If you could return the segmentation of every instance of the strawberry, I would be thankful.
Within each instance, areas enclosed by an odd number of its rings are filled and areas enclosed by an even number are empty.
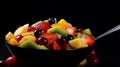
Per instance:
[[[44,33],[40,35],[42,36],[40,37],[45,37],[48,41],[47,47],[50,48],[52,48],[54,46],[52,45],[54,41],[58,39],[58,35],[57,34],[49,33]]]
[[[70,33],[68,34],[70,34],[74,36],[75,38],[76,34],[76,27],[69,26],[69,28],[68,26],[66,30]]]
[[[35,27],[29,26],[27,32],[31,32],[36,30],[36,28]]]
[[[53,50],[61,50],[61,48],[57,42],[58,41],[54,41],[53,44]]]
[[[38,24],[34,27],[37,29],[41,29],[39,30],[47,31],[50,27],[51,29],[51,27],[50,23],[47,22],[43,22]]]
[[[92,46],[93,45],[95,41],[94,37],[88,34],[85,35],[85,36],[87,44],[89,45],[87,46]]]

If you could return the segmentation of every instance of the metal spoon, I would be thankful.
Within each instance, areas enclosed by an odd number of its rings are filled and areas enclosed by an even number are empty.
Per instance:
[[[101,38],[110,34],[116,31],[120,30],[120,24],[116,26],[102,34],[95,38],[95,40],[97,40]]]

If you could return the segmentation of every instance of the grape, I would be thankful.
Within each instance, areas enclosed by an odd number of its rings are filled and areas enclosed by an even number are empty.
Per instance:
[[[0,60],[0,67],[7,67],[7,63],[3,60]]]
[[[78,28],[77,31],[78,32],[82,33],[84,29],[82,28]]]
[[[9,57],[4,61],[6,62],[8,67],[18,67],[18,62],[15,56],[13,55]]]
[[[71,49],[70,48],[70,47],[68,43],[67,43],[65,38],[63,36],[62,38],[57,40],[57,42],[63,50]]]
[[[48,22],[51,24],[55,23],[55,19],[54,18],[50,18],[49,17]]]
[[[98,66],[99,62],[99,57],[97,55],[95,50],[93,49],[88,56],[87,61],[88,61],[88,65],[95,67]]]
[[[66,40],[68,41],[73,39],[75,38],[71,35],[67,35]]]
[[[48,40],[44,37],[39,37],[38,39],[37,37],[36,43],[42,45],[47,45],[48,44]]]
[[[88,65],[95,67],[99,65],[99,59],[96,55],[95,57],[91,58],[88,59]]]
[[[94,50],[92,50],[89,55],[89,57],[93,57],[96,56],[96,51]]]
[[[18,42],[24,37],[21,35],[17,35],[16,38],[16,39]]]
[[[42,34],[42,30],[35,30],[34,32],[34,36],[37,38],[40,38],[38,37]]]

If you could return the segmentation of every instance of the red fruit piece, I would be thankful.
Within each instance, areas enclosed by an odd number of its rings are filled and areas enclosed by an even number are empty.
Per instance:
[[[95,67],[98,66],[99,62],[100,61],[98,56],[97,55],[95,50],[93,49],[89,54],[87,60],[88,61],[88,65],[93,66],[91,67]]]
[[[9,57],[4,61],[6,62],[8,67],[18,67],[18,62],[15,56],[14,55]]]
[[[53,50],[61,50],[61,48],[57,42],[55,40],[53,43]]]
[[[28,28],[27,32],[31,32],[36,30],[36,28],[31,26],[29,27]]]
[[[34,27],[37,29],[38,29],[42,30],[47,31],[47,29],[51,28],[51,26],[49,22],[43,22],[38,24]]]
[[[62,50],[66,50],[71,48],[64,38],[60,38],[62,39],[58,39],[57,42],[58,43]]]
[[[40,45],[45,45],[45,47],[48,43],[48,40],[44,37],[40,37],[36,39],[36,43]]]
[[[92,57],[96,56],[96,51],[94,49],[90,52],[89,56]]]
[[[93,67],[97,67],[98,66],[100,61],[98,57],[97,56],[93,56],[95,57],[88,58],[88,65],[89,65]]]
[[[48,45],[47,46],[48,48],[52,48],[54,46],[51,44],[54,44],[52,43],[58,39],[58,35],[57,34],[49,33],[44,33],[40,35],[42,36],[40,37],[45,37],[48,41]]]
[[[82,33],[83,33],[84,28],[83,30],[83,28],[79,28],[79,32]]]
[[[16,38],[16,39],[18,42],[24,37],[21,35],[17,35]]]
[[[92,46],[94,44],[95,40],[96,39],[92,36],[88,34],[86,34],[85,39],[86,37],[86,41],[88,45],[88,46]]]
[[[69,26],[69,28],[68,26],[66,30],[70,33],[68,34],[70,34],[74,36],[75,38],[76,34],[76,29],[77,31],[76,27]]]
[[[0,60],[0,67],[7,67],[7,63],[3,60]]]

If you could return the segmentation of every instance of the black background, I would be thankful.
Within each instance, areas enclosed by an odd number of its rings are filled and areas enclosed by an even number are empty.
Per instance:
[[[5,60],[7,57],[11,56],[9,52],[5,46],[4,38],[8,31],[14,31],[17,27],[18,25],[22,25],[26,23],[30,23],[31,24],[38,21],[38,20],[42,20],[46,19],[50,17],[54,17],[59,19],[63,18],[75,26],[85,28],[89,27],[91,30],[94,36],[96,37],[110,29],[119,24],[120,22],[119,4],[117,2],[113,3],[115,2],[108,3],[110,2],[95,2],[90,3],[92,2],[85,3],[87,2],[81,3],[83,2],[75,3],[71,3],[62,1],[60,2],[55,3],[47,2],[42,1],[42,2],[31,1],[27,2],[23,2],[19,1],[15,2],[7,2],[9,1],[1,3],[0,20],[1,25],[0,28],[0,58],[1,60]],[[118,65],[120,62],[120,57],[119,53],[120,49],[119,46],[120,42],[119,41],[120,35],[120,31],[118,31],[116,32],[111,34],[100,39],[96,41],[95,45],[95,49],[99,58],[100,58],[100,62],[101,64],[105,64]]]

